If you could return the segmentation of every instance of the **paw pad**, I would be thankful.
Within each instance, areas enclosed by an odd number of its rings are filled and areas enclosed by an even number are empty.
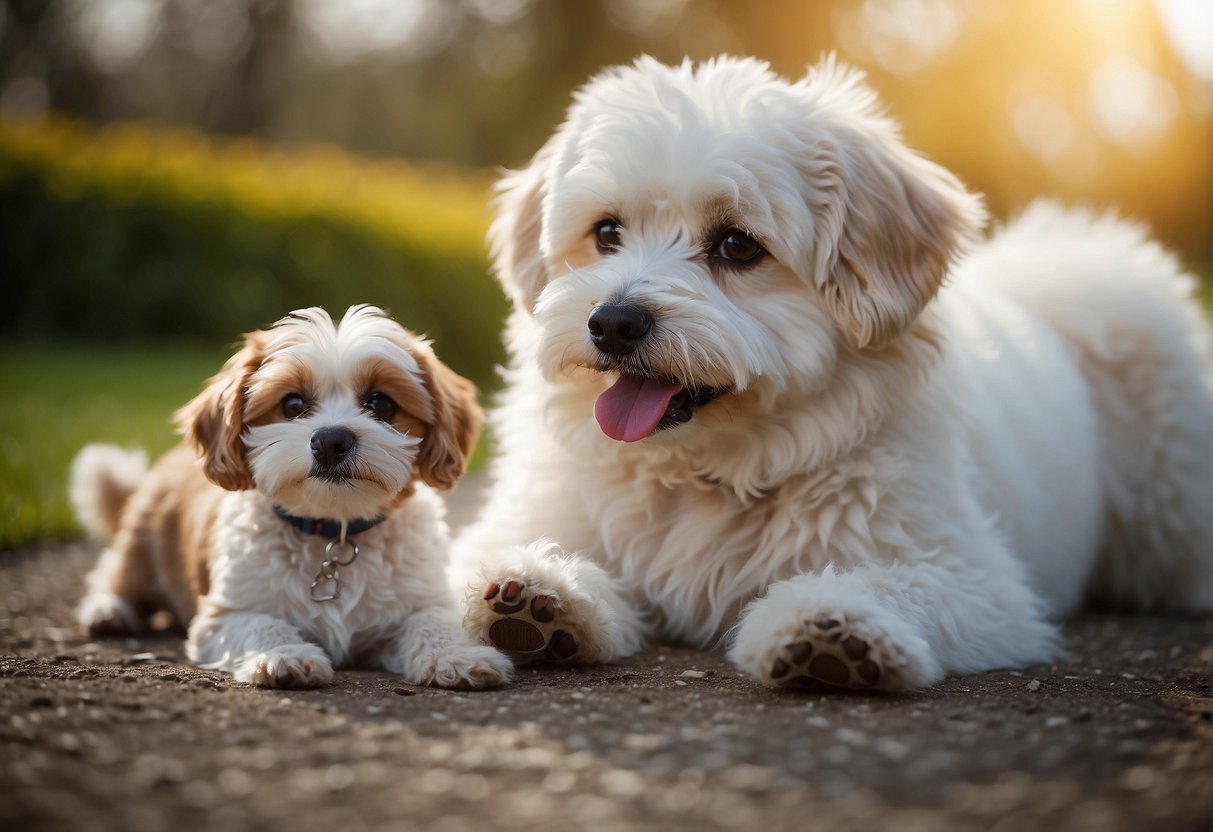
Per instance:
[[[527,658],[543,658],[555,661],[567,661],[575,657],[579,648],[573,634],[555,627],[560,605],[553,597],[543,594],[535,594],[529,598],[524,585],[516,581],[509,581],[502,585],[494,582],[487,585],[482,597],[494,613],[505,616],[493,622],[487,629],[488,638],[498,649],[514,655],[523,654]]]
[[[539,629],[528,622],[516,619],[503,618],[493,623],[489,628],[489,638],[497,648],[508,651],[530,653],[542,650],[546,643],[543,633]]]
[[[834,686],[864,689],[878,686],[884,674],[881,664],[875,657],[868,641],[848,631],[839,620],[831,617],[821,617],[804,625],[803,638],[786,644],[780,649],[768,672],[770,679],[780,681],[807,678]]]
[[[484,594],[484,600],[492,602],[491,606],[494,611],[501,614],[512,614],[521,611],[526,604],[522,597],[522,585],[512,581],[501,587],[495,583],[489,583]]]

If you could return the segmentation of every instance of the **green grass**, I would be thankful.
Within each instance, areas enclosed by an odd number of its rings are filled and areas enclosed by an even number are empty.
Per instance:
[[[0,552],[52,539],[64,539],[80,535],[66,496],[67,471],[74,455],[85,443],[102,441],[146,449],[153,459],[176,442],[170,414],[199,390],[204,379],[218,370],[224,358],[223,352],[195,347],[26,346],[8,343],[0,351],[0,505]]]
[[[226,357],[226,351],[199,347],[63,345],[26,346],[7,343],[0,348],[0,553],[49,541],[75,538],[81,534],[67,498],[67,475],[72,458],[82,446],[93,441],[144,448],[153,460],[177,442],[170,415],[200,390],[204,380],[218,370]],[[469,468],[481,466],[489,443],[482,440]]]

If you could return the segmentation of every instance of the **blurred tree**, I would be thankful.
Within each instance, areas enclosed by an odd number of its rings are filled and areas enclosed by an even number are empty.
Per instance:
[[[274,102],[284,85],[284,58],[291,48],[291,40],[294,29],[294,4],[289,0],[252,0],[235,11],[243,14],[243,24],[237,30],[244,34],[232,58],[231,81],[225,88],[211,89],[208,103],[216,115],[216,127],[219,131],[243,134],[255,134],[260,131],[265,114],[273,112]],[[180,18],[179,26],[190,27],[189,3],[182,0],[170,0],[165,9],[171,16]]]
[[[37,112],[48,107],[73,108],[76,104],[93,98],[107,80],[81,61],[82,54],[70,29],[64,4],[39,0],[1,0],[0,13],[0,107],[9,112]]]
[[[866,69],[913,144],[961,174],[971,186],[988,194],[996,213],[1003,216],[1040,192],[1097,205],[1116,204],[1150,221],[1166,241],[1207,262],[1213,174],[1213,79],[1192,74],[1160,22],[1160,7],[1194,32],[1213,10],[1207,3],[1166,0],[836,0],[766,0],[760,5],[711,0],[53,0],[0,0],[0,108],[12,114],[54,107],[101,121],[147,117],[223,133],[244,133],[279,142],[329,142],[366,152],[472,166],[523,164],[560,120],[572,91],[601,68],[648,53],[668,62],[729,52],[759,55],[792,77],[830,49]]]

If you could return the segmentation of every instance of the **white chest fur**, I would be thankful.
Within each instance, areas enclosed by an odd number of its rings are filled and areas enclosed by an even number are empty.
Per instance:
[[[445,556],[447,539],[439,497],[422,489],[381,524],[356,536],[359,552],[353,564],[339,568],[340,597],[329,601],[314,601],[311,586],[326,557],[327,538],[305,534],[275,516],[264,498],[254,491],[229,494],[221,506],[216,557],[212,567],[209,601],[227,609],[266,613],[298,627],[305,636],[321,645],[336,664],[348,663],[395,635],[410,613],[442,597],[446,591],[441,563],[434,563]]]

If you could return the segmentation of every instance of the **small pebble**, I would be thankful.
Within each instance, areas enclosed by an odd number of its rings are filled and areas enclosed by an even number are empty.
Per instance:
[[[696,679],[702,679],[706,677],[706,672],[697,670],[685,670],[680,675],[681,678]]]

